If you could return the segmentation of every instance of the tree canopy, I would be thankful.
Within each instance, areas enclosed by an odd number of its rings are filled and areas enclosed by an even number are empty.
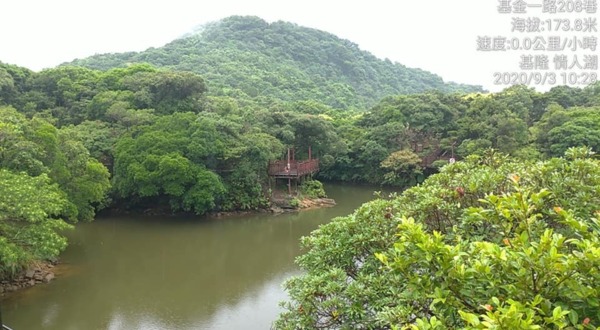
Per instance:
[[[56,258],[67,245],[66,238],[61,235],[63,231],[72,227],[58,217],[67,207],[68,201],[63,191],[45,174],[33,177],[23,172],[14,173],[5,169],[0,169],[0,223],[0,278],[11,277],[32,261]]]
[[[305,273],[287,281],[286,286],[290,299],[275,326],[279,329],[401,329],[444,329],[448,328],[487,329],[591,328],[600,323],[599,295],[600,277],[596,270],[600,265],[600,219],[597,211],[600,206],[600,165],[588,148],[568,149],[566,157],[537,162],[517,161],[495,152],[481,156],[470,156],[463,162],[447,165],[420,185],[388,199],[381,198],[362,206],[351,215],[334,219],[303,239],[302,244],[307,252],[296,260]]]
[[[104,54],[76,60],[68,64],[104,70],[142,62],[179,71],[197,72],[211,82],[210,95],[291,101],[316,100],[324,104],[341,109],[355,108],[362,109],[373,105],[381,98],[390,95],[422,92],[435,89],[446,92],[461,91],[465,92],[482,91],[481,87],[444,82],[440,77],[424,70],[409,68],[401,64],[379,59],[370,53],[362,50],[355,44],[326,32],[308,28],[281,21],[270,23],[254,16],[233,16],[199,27],[196,31],[159,48],[153,48],[137,53]]]
[[[92,220],[94,216],[94,207],[102,203],[110,186],[108,170],[97,160],[91,157],[87,149],[77,138],[65,131],[58,129],[50,123],[40,118],[28,119],[13,108],[5,107],[0,107],[0,167],[15,172],[24,172],[31,176],[48,175],[53,182],[58,184],[62,192],[68,197],[63,215],[71,221],[84,220]]]

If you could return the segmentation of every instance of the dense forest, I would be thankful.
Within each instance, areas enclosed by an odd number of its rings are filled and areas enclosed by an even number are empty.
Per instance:
[[[287,148],[294,148],[299,158],[305,157],[309,146],[320,161],[319,180],[365,183],[410,188],[400,195],[366,204],[350,216],[332,221],[303,241],[309,252],[298,260],[307,273],[288,282],[291,299],[277,324],[281,328],[333,328],[384,329],[416,325],[420,328],[480,328],[500,324],[552,327],[600,324],[599,295],[600,169],[592,150],[600,150],[600,82],[580,89],[560,85],[543,94],[525,86],[513,86],[498,93],[484,93],[477,87],[445,83],[435,75],[378,59],[353,44],[326,33],[282,22],[269,24],[254,17],[234,17],[206,26],[199,31],[160,48],[138,53],[99,55],[39,72],[0,62],[0,278],[12,277],[34,260],[55,259],[68,243],[61,233],[79,221],[89,221],[103,208],[144,210],[151,207],[176,212],[191,212],[200,215],[216,211],[255,210],[269,207],[268,161],[281,158]],[[449,158],[465,159],[447,166]]]
[[[368,52],[359,49],[358,45],[325,32],[281,21],[270,24],[258,17],[246,16],[233,16],[222,20],[199,27],[196,31],[159,48],[153,48],[137,53],[104,54],[74,61],[68,64],[103,70],[125,66],[130,63],[146,62],[158,67],[198,73],[210,83],[209,95],[255,99],[261,106],[277,101],[302,101],[310,99],[338,109],[363,109],[371,106],[387,95],[417,93],[429,90],[474,92],[482,91],[481,87],[444,82],[439,76],[419,69],[408,68],[398,63],[379,59]]]

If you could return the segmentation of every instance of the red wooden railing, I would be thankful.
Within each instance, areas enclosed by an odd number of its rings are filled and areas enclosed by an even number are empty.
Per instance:
[[[303,161],[289,160],[291,161],[284,160],[270,161],[268,169],[268,174],[272,176],[300,177],[301,176],[314,173],[319,170],[319,159],[311,159]]]

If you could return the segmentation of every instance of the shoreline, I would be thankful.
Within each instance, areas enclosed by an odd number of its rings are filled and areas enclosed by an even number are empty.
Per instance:
[[[39,261],[31,265],[12,279],[7,279],[0,281],[0,296],[4,297],[7,294],[41,284],[49,283],[56,278],[56,268],[59,262]]]
[[[4,297],[9,294],[41,284],[45,284],[49,283],[59,275],[57,269],[60,265],[59,261],[37,261],[21,272],[12,279],[5,279],[0,281],[0,297]],[[254,210],[247,210],[216,212],[207,213],[205,216],[211,219],[222,219],[227,217],[231,217],[264,213],[265,214],[269,213],[274,215],[284,213],[298,212],[302,211],[335,206],[336,204],[335,200],[328,198],[304,198],[298,202],[298,207],[294,208],[288,204],[282,205],[278,205],[274,201],[269,208]],[[137,212],[113,209],[104,211],[114,214],[141,214],[154,216],[157,215],[173,215],[172,213],[162,212],[155,210],[148,209]]]
[[[266,213],[279,214],[289,212],[297,212],[303,210],[313,209],[323,207],[332,207],[336,205],[335,200],[328,198],[302,198],[299,202],[297,207],[291,206],[288,199],[272,200],[270,207],[250,210],[216,211],[208,212],[200,217],[215,218],[219,219],[230,216],[239,216]],[[173,213],[170,209],[160,207],[156,208],[136,209],[108,208],[100,211],[95,216],[114,215],[135,215],[158,216],[198,216],[193,213],[187,212],[177,212]]]
[[[334,199],[328,198],[305,198],[300,201],[299,206],[299,210],[307,210],[325,207],[332,207],[336,205],[336,203]]]
[[[208,218],[218,218],[218,219],[230,216],[235,216],[250,215],[264,213],[279,214],[284,213],[299,212],[299,211],[315,209],[325,207],[332,207],[336,205],[335,200],[328,198],[305,198],[299,201],[298,206],[294,208],[289,205],[289,201],[273,201],[271,206],[265,209],[238,211],[230,211],[207,213]]]

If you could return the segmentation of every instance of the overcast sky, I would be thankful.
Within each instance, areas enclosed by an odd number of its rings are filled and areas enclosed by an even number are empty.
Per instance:
[[[161,0],[136,1],[132,0],[5,0],[0,15],[0,61],[26,67],[35,70],[52,67],[64,62],[100,53],[144,50],[150,47],[159,47],[186,33],[198,25],[233,15],[256,15],[270,22],[282,20],[326,31],[357,43],[361,48],[381,58],[387,58],[410,67],[417,67],[440,75],[444,80],[480,85],[491,91],[501,90],[507,85],[494,85],[493,72],[519,72],[520,52],[477,52],[477,36],[522,36],[510,31],[512,16],[498,13],[498,0],[444,0],[348,1],[304,0],[300,1],[234,0],[205,1]],[[541,10],[531,10],[530,16],[540,16]],[[530,0],[532,4],[542,0]]]

